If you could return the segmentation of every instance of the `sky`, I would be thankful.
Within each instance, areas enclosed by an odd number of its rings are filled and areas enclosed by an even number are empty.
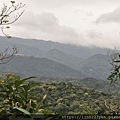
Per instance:
[[[25,10],[24,14],[21,17],[16,23],[12,24],[10,29],[5,31],[8,33],[12,36],[24,38],[38,39],[55,41],[57,42],[64,43],[68,43],[76,45],[91,46],[107,47],[109,48],[120,47],[120,0],[16,0],[16,4],[21,2],[24,4],[26,4],[25,7],[18,11],[17,12],[19,13],[23,11],[21,10]],[[0,0],[0,6],[1,10],[4,3],[9,6],[11,0]]]

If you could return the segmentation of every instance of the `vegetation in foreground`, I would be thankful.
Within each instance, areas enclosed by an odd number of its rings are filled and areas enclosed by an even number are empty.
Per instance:
[[[118,97],[112,97],[111,95],[103,93],[104,92],[97,92],[93,89],[86,89],[82,87],[79,85],[74,85],[70,83],[60,82],[61,83],[49,82],[45,83],[41,82],[39,83],[39,87],[36,88],[37,93],[38,96],[42,95],[47,94],[47,97],[44,104],[47,105],[51,105],[47,108],[53,113],[58,114],[107,114],[120,113],[120,98]]]
[[[119,114],[120,112],[120,98],[118,97],[114,97],[108,94],[106,94],[102,92],[97,92],[93,89],[88,89],[84,88],[79,85],[73,85],[72,83],[58,82],[44,82],[28,81],[31,77],[29,78],[23,79],[21,80],[19,76],[16,76],[12,74],[6,74],[6,77],[0,79],[0,113],[3,114],[8,113],[12,114],[13,112],[17,114],[18,113],[30,114],[32,113],[53,114],[63,114],[67,115],[72,114],[100,114],[98,115],[105,114]]]

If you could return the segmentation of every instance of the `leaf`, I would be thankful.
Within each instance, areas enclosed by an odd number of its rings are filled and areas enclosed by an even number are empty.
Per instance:
[[[32,114],[28,111],[22,108],[14,107],[12,108],[15,109],[16,109],[22,112],[27,115],[31,115]]]
[[[39,83],[34,83],[29,87],[33,88],[37,86],[38,84]]]
[[[16,1],[11,1],[12,4],[16,3],[14,2]]]
[[[19,96],[14,96],[15,102],[18,102],[23,105],[21,106],[24,106],[24,100]]]
[[[15,88],[18,88],[22,83],[23,85],[23,81],[15,81]]]
[[[32,100],[31,101],[31,107],[34,108],[36,107],[36,102]]]
[[[25,98],[26,94],[20,93],[19,92],[19,96],[25,101],[26,101],[26,96]]]
[[[15,75],[13,76],[16,80],[20,80],[20,76]]]
[[[4,94],[0,93],[0,98],[2,98],[6,99],[8,97]]]
[[[13,92],[13,89],[11,85],[7,85],[5,86],[8,90],[9,89],[10,92]]]
[[[4,83],[4,81],[1,77],[0,79],[0,83]]]
[[[0,110],[0,115],[4,115],[6,112],[6,110],[2,110],[1,112]]]
[[[20,77],[19,76],[15,76],[15,78],[19,81],[15,81],[15,86],[16,88],[20,86],[22,84],[27,80],[31,79],[32,78],[36,78],[33,76],[20,80]]]
[[[24,88],[25,92],[28,92],[30,89],[30,85],[23,85],[22,87]]]
[[[43,96],[43,101],[46,99],[47,95],[47,94]]]
[[[41,104],[41,103],[40,101],[36,106],[36,111],[37,113],[40,108]]]
[[[4,86],[3,88],[4,84],[0,84],[0,91],[5,89],[4,88]]]
[[[7,36],[8,39],[13,38],[11,36]]]
[[[23,80],[28,80],[33,78],[37,78],[35,76],[31,76],[31,77],[24,78]]]
[[[4,20],[1,22],[7,23],[10,21],[8,20]]]
[[[113,62],[120,62],[120,60],[116,60]]]
[[[7,29],[11,28],[9,27],[11,26],[6,26]]]

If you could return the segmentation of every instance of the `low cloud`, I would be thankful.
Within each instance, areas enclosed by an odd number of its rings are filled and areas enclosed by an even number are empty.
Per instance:
[[[102,39],[103,35],[102,33],[96,30],[93,29],[87,32],[87,36],[91,39]]]
[[[102,23],[100,22],[104,23],[108,23],[113,22],[120,23],[120,7],[118,7],[118,8],[111,12],[104,14],[101,15],[96,21],[96,23]]]
[[[74,29],[70,27],[68,27],[64,25],[60,25],[59,22],[58,18],[56,18],[56,17],[53,13],[49,12],[43,12],[40,14],[36,14],[32,12],[29,12],[25,14],[20,21],[16,24],[15,23],[16,27],[23,27],[24,29],[26,28],[28,30],[24,35],[25,38],[25,34],[27,36],[33,37],[31,38],[36,38],[36,35],[38,39],[53,40],[58,42],[67,43],[80,44],[84,45],[86,44],[85,42],[85,38]]]

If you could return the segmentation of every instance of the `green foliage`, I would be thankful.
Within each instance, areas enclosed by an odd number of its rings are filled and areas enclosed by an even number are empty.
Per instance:
[[[110,80],[110,84],[111,83],[115,82],[120,79],[120,66],[119,65],[117,66],[116,64],[111,72],[110,77],[109,75],[108,80]],[[119,60],[119,62],[120,62],[120,61]]]
[[[52,113],[57,114],[66,114],[64,115],[73,114],[109,114],[114,112],[119,113],[119,111],[118,109],[120,104],[119,103],[120,99],[115,97],[113,97],[108,94],[103,93],[101,92],[97,92],[93,89],[88,89],[80,87],[80,85],[74,85],[70,83],[60,82],[61,83],[49,82],[40,82],[40,85],[37,89],[39,95],[39,92],[42,96],[43,95],[47,93],[47,98],[45,102],[45,104],[50,104],[49,108],[47,109],[50,110]],[[106,100],[106,104],[105,102],[104,100]]]
[[[116,48],[114,48],[116,49],[109,52],[110,59],[110,63],[112,66],[111,73],[108,78],[109,81],[110,79],[110,83],[116,82],[116,81],[120,79],[120,55]]]
[[[13,74],[6,74],[4,78],[0,78],[0,113],[1,115],[8,114],[15,115],[19,114],[23,114],[30,115],[36,113],[43,113],[44,111],[44,107],[43,103],[46,97],[46,95],[44,96],[40,99],[37,98],[35,88],[37,85],[37,83],[33,83],[33,84],[27,81],[29,80],[36,77],[30,77],[23,79],[20,78],[20,76],[17,76]]]
[[[27,115],[30,115],[35,113],[50,114],[52,113],[57,114],[66,114],[64,115],[73,114],[103,114],[118,113],[120,112],[119,107],[120,109],[120,101],[119,97],[113,97],[108,94],[106,94],[102,92],[98,92],[93,89],[88,89],[84,88],[79,85],[75,85],[71,83],[67,82],[68,83],[62,82],[47,82],[29,81],[28,83],[28,80],[33,78],[35,77],[31,77],[23,79],[22,79],[18,76],[11,74],[6,74],[5,78],[0,78],[0,113],[2,114],[6,114],[6,113],[10,114],[14,113],[15,114],[19,114],[23,113]]]

